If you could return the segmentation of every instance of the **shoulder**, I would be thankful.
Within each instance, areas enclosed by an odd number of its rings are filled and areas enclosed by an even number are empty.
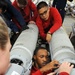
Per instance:
[[[50,10],[52,12],[56,12],[58,10],[54,7],[51,7]]]
[[[28,0],[28,4],[30,4],[32,1],[33,0]]]
[[[17,5],[16,0],[13,0],[15,1],[11,4],[15,6]]]

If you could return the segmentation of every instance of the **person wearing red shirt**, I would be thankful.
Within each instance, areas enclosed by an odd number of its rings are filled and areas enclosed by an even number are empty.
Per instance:
[[[50,42],[51,38],[51,35],[62,26],[62,20],[60,15],[57,9],[53,7],[48,7],[48,4],[46,2],[42,1],[37,5],[37,10],[39,15],[38,15],[36,20],[36,24],[38,27],[40,34],[41,38],[47,41],[48,42]]]
[[[26,23],[28,24],[30,21],[30,23],[34,23],[36,19],[37,15],[37,11],[36,6],[32,1],[33,0],[15,0],[12,4],[17,10],[21,12],[23,16]],[[19,28],[21,28],[19,24],[16,20],[13,19],[15,23],[16,23]]]
[[[43,47],[37,47],[34,52],[34,55],[33,55],[33,65],[31,69],[31,72],[30,75],[51,75],[51,74],[54,75],[55,73],[59,73],[59,75],[69,75],[73,67],[73,65],[70,65],[70,63],[67,62],[62,63],[61,66],[58,61],[54,60],[53,61],[49,62],[49,57],[48,57],[49,56],[49,53],[46,48]],[[55,72],[55,71],[53,71],[53,70],[58,68],[58,70]],[[58,72],[57,72],[58,71]]]

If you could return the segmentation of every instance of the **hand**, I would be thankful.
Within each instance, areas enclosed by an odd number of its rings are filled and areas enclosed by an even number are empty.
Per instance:
[[[29,24],[37,24],[33,21],[29,21]]]
[[[67,72],[69,75],[71,71],[74,66],[75,65],[70,65],[70,63],[68,62],[63,62],[60,66],[58,70],[59,74],[61,72]]]
[[[54,60],[50,62],[50,67],[53,69],[51,70],[58,68],[59,68],[60,65],[58,61]]]
[[[59,62],[55,60],[53,60],[53,61],[49,63],[40,69],[41,72],[43,73],[44,72],[48,72],[46,71],[52,70],[59,67]],[[58,64],[58,66],[55,66],[55,64]]]
[[[46,41],[49,43],[51,39],[51,34],[47,33],[46,37]]]

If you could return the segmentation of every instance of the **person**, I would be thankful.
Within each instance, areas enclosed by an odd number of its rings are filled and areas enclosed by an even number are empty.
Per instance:
[[[37,10],[39,15],[37,16],[36,21],[36,25],[37,25],[39,30],[40,36],[43,40],[45,40],[49,43],[51,39],[52,34],[62,26],[62,20],[60,15],[57,9],[52,7],[48,7],[48,4],[46,2],[42,1],[37,5]]]
[[[66,13],[65,9],[67,2],[67,0],[59,0],[53,0],[53,2],[52,6],[55,7],[56,7],[60,14],[62,18],[62,23],[64,21],[65,13]],[[68,0],[68,1],[72,2],[70,1],[74,1],[72,0]]]
[[[55,60],[51,61],[50,63],[49,59],[48,55],[49,56],[48,50],[47,52],[46,48],[38,46],[35,50],[34,52],[33,59],[33,64],[30,75],[45,75],[50,72],[54,69],[58,68],[59,67],[59,62]],[[56,63],[58,66],[54,66]]]
[[[10,2],[7,2],[11,0],[1,0],[0,3],[0,16],[2,16],[4,20],[7,24],[10,29],[12,30],[13,34],[12,38],[11,36],[11,41],[12,45],[13,45],[19,35],[21,31],[29,28],[26,24],[26,22],[25,22],[23,17],[21,13],[15,8],[14,8]],[[15,23],[12,21],[13,17],[20,23],[21,29],[19,30]],[[16,12],[16,13],[15,14],[15,12]]]
[[[7,6],[7,2],[5,1],[0,1],[0,15],[4,20],[6,22],[8,26],[13,32],[17,33],[18,31],[17,27],[16,26],[12,21],[7,19],[4,14],[6,12]]]
[[[31,1],[33,0],[16,0],[11,4],[19,11],[20,11],[23,16],[26,23],[26,24],[31,23],[35,23],[35,21],[37,16],[37,12],[36,5]],[[16,21],[13,21],[17,24],[18,27],[19,25],[20,24]]]
[[[71,63],[67,62],[63,62],[60,66],[58,70],[59,75],[66,75],[70,75],[71,71],[74,66],[75,65],[71,65]],[[64,74],[64,73],[65,73],[66,74]]]
[[[11,26],[16,26],[16,24],[12,21],[13,17],[18,21],[23,29],[26,28],[24,29],[28,29],[27,25],[26,27],[26,22],[25,22],[23,17],[21,13],[13,7],[11,3],[8,2],[8,0],[1,0],[0,3],[1,4],[0,7],[2,10],[2,14],[6,20],[7,25],[11,27],[9,28],[13,28]],[[13,27],[14,31],[15,32],[19,32],[17,28],[16,29]],[[11,11],[10,12],[10,10],[11,10]],[[15,14],[15,12],[16,12],[16,13]]]
[[[67,62],[63,62],[60,66],[58,70],[58,75],[70,75],[71,72],[73,67],[75,66],[70,64],[72,63]],[[49,75],[54,75],[56,73],[54,72],[52,73],[46,74]]]
[[[10,65],[10,52],[11,46],[9,37],[7,25],[3,22],[1,16],[0,18],[0,75],[5,75],[5,74],[8,69]]]
[[[50,61],[52,62],[48,61],[49,60],[48,56],[49,54],[46,48],[42,47],[41,48],[40,46],[36,48],[34,52],[33,59],[33,64],[31,70],[30,75],[53,75],[57,73],[58,70],[58,72],[59,74],[57,75],[69,75],[73,67],[73,65],[70,66],[70,63],[66,62],[65,62],[60,65],[58,61],[54,60]],[[57,69],[58,69],[56,72],[54,71]]]

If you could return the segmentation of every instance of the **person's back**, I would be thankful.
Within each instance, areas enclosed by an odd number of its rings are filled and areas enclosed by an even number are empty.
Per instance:
[[[28,25],[28,22],[33,21],[35,22],[37,15],[36,5],[30,0],[15,0],[12,4],[16,9],[20,11],[24,18],[24,19]],[[18,23],[16,22],[15,22],[16,24]]]

